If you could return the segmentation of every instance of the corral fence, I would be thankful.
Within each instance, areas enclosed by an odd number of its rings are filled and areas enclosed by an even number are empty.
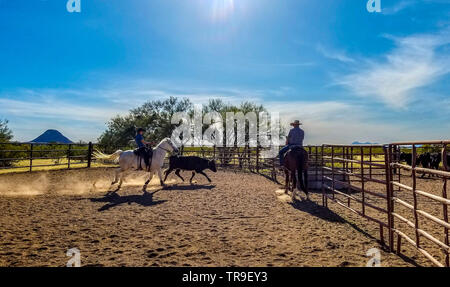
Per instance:
[[[387,148],[387,160],[389,167],[387,178],[389,184],[387,188],[390,207],[389,206],[390,245],[393,250],[396,238],[396,252],[401,253],[402,239],[414,246],[418,251],[438,266],[450,267],[449,256],[450,251],[449,236],[450,226],[448,216],[448,207],[450,203],[447,192],[447,183],[450,176],[448,165],[448,147],[450,141],[425,141],[421,142],[400,142],[389,144]],[[428,167],[420,167],[418,163],[420,150],[425,145],[434,147],[434,157],[440,159],[443,164],[442,169],[432,169]],[[396,153],[407,146],[411,153],[411,165],[403,164],[398,161]],[[433,177],[433,190],[422,191],[424,176]],[[396,169],[407,171],[408,175],[406,179],[399,175],[393,174]],[[442,252],[438,254],[430,252],[431,245],[437,246]]]
[[[328,207],[330,203],[347,210],[375,224],[379,229],[379,240],[394,252],[401,253],[403,241],[407,242],[437,266],[449,266],[449,255],[450,251],[448,209],[450,202],[447,192],[447,184],[450,174],[447,161],[450,141],[426,141],[424,142],[402,142],[385,145],[344,145],[328,144],[304,147],[309,155],[309,186],[320,192],[323,206]],[[126,150],[133,147],[113,147],[90,143],[86,144],[45,144],[23,143],[0,143],[0,173],[5,170],[26,171],[35,171],[43,169],[64,168],[86,168],[100,166],[111,166],[115,163],[97,162],[92,155],[96,149],[106,153],[111,153],[118,149]],[[277,182],[279,177],[285,175],[279,170],[278,159],[264,156],[269,148],[257,147],[211,147],[181,147],[180,155],[195,155],[205,158],[214,159],[220,168],[257,173]],[[418,165],[419,155],[426,153],[439,154],[443,164],[438,170]],[[412,159],[410,164],[405,164],[402,159],[405,154]]]
[[[331,202],[356,214],[379,226],[379,240],[388,246],[390,250],[398,254],[402,254],[402,240],[407,242],[438,267],[449,266],[449,233],[448,206],[450,202],[447,191],[447,184],[450,174],[448,167],[449,156],[448,151],[449,141],[424,141],[422,142],[400,142],[387,145],[323,145],[316,148],[316,157],[320,162],[320,172],[322,196],[322,204],[327,207]],[[419,165],[421,155],[431,155],[434,159],[438,158],[441,163],[435,170],[423,162]],[[404,164],[403,159],[410,158],[410,164]]]
[[[89,167],[91,166],[93,146],[92,143],[84,144],[57,144],[21,143],[0,143],[0,172],[8,170],[15,171],[28,171],[58,168],[69,168]]]
[[[93,156],[93,150],[100,150],[106,153],[111,153],[119,149],[130,149],[133,147],[121,146],[104,146],[99,144],[95,144],[91,142],[85,144],[79,143],[66,144],[54,143],[14,143],[0,143],[0,173],[15,172],[27,172],[44,170],[61,169],[90,168],[92,165],[99,166],[104,166],[104,163],[98,164]],[[110,165],[115,163],[106,163]]]

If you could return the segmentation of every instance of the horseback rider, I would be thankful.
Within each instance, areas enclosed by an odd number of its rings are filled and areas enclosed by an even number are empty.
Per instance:
[[[147,144],[148,145],[152,144],[150,142],[146,142],[143,135],[146,129],[140,128],[137,129],[137,134],[135,138],[135,141],[138,147],[139,148],[135,151],[138,156],[139,165],[137,170],[142,170],[141,159],[144,159],[144,162],[148,171],[150,167],[150,160],[152,152],[152,148],[147,148]]]
[[[286,146],[282,148],[279,152],[280,167],[283,168],[284,164],[284,156],[289,150],[290,149],[294,147],[303,147],[304,133],[304,131],[298,126],[302,125],[299,120],[295,120],[294,122],[289,125],[293,126],[293,127],[289,132],[288,136],[286,140]]]

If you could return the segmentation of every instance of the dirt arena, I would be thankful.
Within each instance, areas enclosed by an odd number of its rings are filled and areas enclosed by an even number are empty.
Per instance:
[[[0,266],[65,266],[68,259],[66,253],[68,249],[76,247],[81,251],[81,266],[346,266],[365,266],[368,260],[365,252],[374,247],[381,250],[381,265],[386,266],[401,266],[432,265],[428,261],[417,258],[405,258],[386,252],[377,240],[377,226],[350,214],[340,207],[329,210],[320,206],[321,194],[313,193],[310,201],[291,202],[290,197],[277,192],[280,186],[259,175],[226,171],[207,172],[213,181],[210,185],[202,175],[196,175],[197,184],[183,183],[172,174],[169,178],[168,188],[162,189],[153,180],[147,195],[142,194],[143,177],[130,177],[116,196],[104,196],[112,177],[113,169],[102,168],[0,176],[0,207],[1,213]],[[186,178],[190,177],[188,173],[181,173]]]

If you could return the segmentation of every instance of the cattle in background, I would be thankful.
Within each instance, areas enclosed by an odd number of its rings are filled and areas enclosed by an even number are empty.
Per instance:
[[[400,155],[400,161],[403,161],[407,163],[407,164],[411,166],[412,164],[412,155],[411,153],[407,153],[401,152]]]
[[[444,148],[442,151],[443,162],[444,170],[449,171],[450,171],[450,154],[446,154],[446,150]]]
[[[439,170],[439,168],[442,158],[441,153],[434,153],[426,152],[426,153],[419,155],[417,162],[418,166],[420,164],[423,168]],[[425,176],[424,172],[421,177]],[[429,174],[430,177],[435,175]]]
[[[416,162],[417,167],[419,165],[420,165],[424,168],[430,168],[431,160],[431,154],[428,152],[418,155]]]
[[[439,167],[442,160],[442,156],[441,153],[433,153],[432,152],[431,157],[430,167],[433,169],[439,170]]]
[[[165,171],[165,175],[164,182],[170,173],[174,170],[176,175],[184,181],[184,178],[178,173],[182,170],[192,171],[192,175],[190,179],[191,184],[196,173],[201,174],[206,177],[209,182],[211,182],[211,180],[204,172],[205,169],[209,169],[214,172],[217,172],[216,165],[214,160],[209,160],[194,156],[171,156],[169,159],[169,168]]]

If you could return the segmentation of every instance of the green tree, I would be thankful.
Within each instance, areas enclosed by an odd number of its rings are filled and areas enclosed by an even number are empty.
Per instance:
[[[13,137],[12,131],[8,128],[8,121],[6,120],[0,120],[0,142],[9,142]]]
[[[125,116],[117,116],[111,119],[107,124],[108,128],[99,138],[99,144],[106,146],[130,146],[136,134],[136,128],[141,127],[147,129],[146,136],[146,140],[157,142],[166,137],[170,137],[175,126],[171,124],[171,118],[175,112],[189,112],[192,108],[192,103],[187,99],[180,99],[173,97],[168,98],[170,99],[149,101],[137,108],[133,109]]]
[[[146,129],[146,140],[151,141],[158,142],[166,137],[170,137],[176,125],[171,125],[171,119],[175,112],[185,112],[192,116],[194,112],[193,105],[189,99],[182,99],[171,97],[169,99],[148,101],[141,106],[130,110],[128,114],[124,116],[116,116],[107,123],[107,129],[99,138],[99,144],[105,147],[125,147],[134,146],[133,142],[136,132],[136,127],[141,127]],[[219,113],[222,117],[224,121],[224,127],[226,131],[226,125],[225,121],[227,112],[242,112],[246,114],[249,112],[255,112],[257,116],[261,112],[266,110],[263,106],[250,102],[243,102],[239,105],[228,104],[220,99],[212,99],[206,104],[202,108],[203,113],[214,111]],[[248,132],[249,127],[246,121],[246,132]],[[204,124],[203,131],[208,127]],[[248,139],[248,134],[245,138]]]

